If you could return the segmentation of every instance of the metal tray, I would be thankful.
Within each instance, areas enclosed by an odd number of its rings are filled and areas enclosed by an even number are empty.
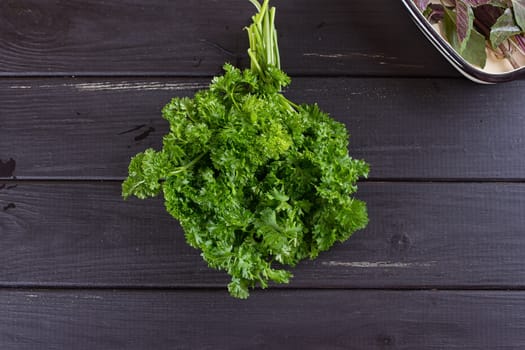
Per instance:
[[[427,38],[450,63],[460,72],[466,77],[477,83],[487,84],[491,84],[510,81],[525,76],[525,67],[505,73],[490,73],[474,66],[461,57],[456,51],[431,25],[422,14],[412,0],[401,0],[407,9],[411,17],[419,28]]]

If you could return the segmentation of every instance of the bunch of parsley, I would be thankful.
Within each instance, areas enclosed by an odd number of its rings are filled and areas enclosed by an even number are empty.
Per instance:
[[[269,8],[267,0],[261,4],[252,0],[258,10],[249,29],[251,68],[242,71],[228,64],[224,65],[225,75],[213,79],[209,89],[197,92],[194,98],[174,98],[163,110],[163,117],[169,122],[170,132],[164,136],[162,151],[150,149],[133,157],[129,166],[129,176],[123,184],[123,196],[149,197],[164,194],[166,210],[182,224],[188,244],[202,251],[202,257],[210,267],[226,271],[232,277],[228,289],[233,297],[248,298],[250,288],[259,285],[265,289],[270,281],[287,284],[291,276],[285,265],[294,266],[302,259],[314,258],[338,241],[344,241],[355,231],[365,227],[368,221],[365,203],[352,197],[357,190],[356,181],[367,176],[368,166],[364,161],[352,159],[348,154],[348,134],[344,125],[332,119],[315,105],[296,105],[282,95],[281,89],[290,83],[290,79],[280,68],[275,27],[275,8]]]

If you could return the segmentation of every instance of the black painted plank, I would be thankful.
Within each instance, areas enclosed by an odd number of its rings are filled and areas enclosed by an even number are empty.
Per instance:
[[[81,291],[0,291],[0,346],[4,349],[151,349],[335,349],[519,349],[525,347],[525,292],[449,292],[427,291],[400,292],[378,291],[271,291],[256,293],[247,302],[230,298],[224,291]]]
[[[316,101],[335,118],[346,123],[351,133],[351,152],[353,156],[366,159],[372,166],[371,179],[435,179],[444,178],[467,179],[525,179],[525,138],[525,114],[522,103],[523,82],[494,86],[475,86],[464,80],[448,79],[364,79],[342,78],[295,78],[287,94],[294,100],[311,103]],[[179,79],[35,79],[0,79],[0,158],[4,163],[0,167],[0,177],[15,175],[21,178],[91,178],[120,179],[125,176],[130,156],[149,147],[159,147],[161,137],[167,130],[167,125],[160,115],[160,109],[174,95],[192,95],[196,88],[206,87],[210,79],[183,78]],[[11,159],[17,162],[15,170],[13,162],[6,164]]]
[[[0,75],[207,75],[216,73],[225,61],[246,64],[247,37],[243,27],[247,25],[253,12],[252,5],[246,0],[201,1],[197,0],[181,1],[150,0],[146,2],[137,0],[105,1],[3,0],[0,5]],[[352,75],[459,76],[426,40],[411,21],[400,1],[338,0],[325,0],[322,5],[316,0],[290,0],[275,3],[279,8],[277,22],[281,40],[281,48],[284,68],[291,74]]]
[[[525,288],[525,242],[523,236],[525,201],[525,184],[436,184],[414,183],[362,183],[358,196],[369,203],[370,226],[365,230],[357,233],[346,243],[337,245],[329,252],[323,253],[317,260],[303,262],[293,271],[295,275],[290,287],[312,288]],[[0,193],[0,285],[9,286],[195,287],[225,286],[228,277],[223,273],[208,269],[197,251],[188,246],[178,225],[164,210],[161,200],[121,200],[119,183],[82,184],[43,183],[31,184],[21,182],[14,188],[5,187]]]

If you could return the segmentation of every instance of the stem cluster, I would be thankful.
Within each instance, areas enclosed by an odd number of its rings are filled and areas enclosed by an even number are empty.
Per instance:
[[[255,0],[249,0],[257,9],[259,12],[252,17],[253,23],[247,29],[249,38],[250,48],[247,50],[251,60],[251,70],[255,72],[265,80],[269,79],[268,72],[270,67],[280,69],[280,61],[277,32],[275,26],[275,7],[269,7],[269,0],[264,0],[262,4]]]

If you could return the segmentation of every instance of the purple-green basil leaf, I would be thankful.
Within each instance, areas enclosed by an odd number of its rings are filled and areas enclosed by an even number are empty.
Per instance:
[[[430,0],[414,0],[414,2],[419,9],[421,11],[425,11],[430,2]]]
[[[484,36],[474,29],[473,29],[464,49],[460,53],[462,57],[472,64],[479,67],[484,68],[486,63],[487,56],[486,49],[486,40]]]
[[[491,29],[490,37],[490,41],[493,48],[497,48],[504,42],[511,37],[517,34],[521,33],[521,29],[516,24],[513,17],[512,10],[509,8],[504,11],[504,12],[498,19]]]
[[[493,6],[499,7],[502,8],[508,8],[509,6],[509,0],[493,0],[489,3]]]
[[[462,1],[456,1],[456,27],[460,50],[460,52],[464,50],[470,37],[473,27],[474,15],[471,6],[467,4]]]
[[[430,4],[427,8],[423,13],[424,16],[433,24],[440,22],[443,18],[444,14],[444,9],[443,5],[439,4]]]
[[[501,7],[497,7],[492,5],[483,5],[477,7],[473,9],[475,18],[475,28],[488,39],[490,38],[490,29],[496,22],[498,18],[502,15],[504,11]]]
[[[445,37],[452,47],[456,49],[459,48],[459,44],[456,26],[456,13],[449,9],[445,7],[444,10],[445,14],[443,20],[443,24],[442,29]]]
[[[494,0],[461,0],[461,1],[473,7],[490,4]]]
[[[445,8],[445,15],[443,19],[443,33],[450,44],[465,60],[474,65],[482,68],[485,66],[487,57],[485,47],[486,40],[484,36],[474,29],[471,30],[470,36],[466,42],[464,48],[462,49],[458,39],[458,36],[456,28],[456,13],[449,9]]]
[[[525,31],[525,0],[512,0],[513,7],[515,19],[517,24],[523,30],[521,31]]]

